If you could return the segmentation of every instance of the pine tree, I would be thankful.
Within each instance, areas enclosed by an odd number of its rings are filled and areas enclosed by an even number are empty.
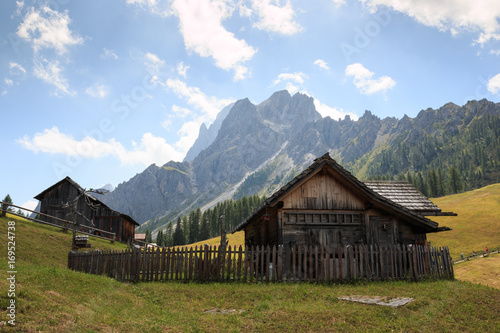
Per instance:
[[[449,185],[451,193],[458,193],[462,190],[462,186],[461,177],[457,169],[453,166],[450,168],[449,175]]]
[[[199,233],[199,222],[200,211],[199,207],[196,211],[192,211],[189,215],[189,243],[194,243],[198,241]]]
[[[437,178],[434,169],[429,170],[427,173],[428,194],[429,197],[433,197],[437,196],[437,191],[438,193],[437,186]]]
[[[204,212],[202,216],[200,230],[200,235],[199,240],[205,240],[210,238],[209,221],[210,214],[208,212]]]
[[[152,237],[151,232],[148,228],[146,231],[145,240],[146,243],[152,243]]]
[[[443,175],[443,173],[441,167],[439,167],[437,173],[437,196],[442,196],[446,194],[445,185],[445,181]]]
[[[7,211],[12,211],[12,208],[7,204],[11,204],[13,203],[11,198],[9,194],[7,194],[5,198],[3,200],[2,208],[1,217],[5,217]]]
[[[185,243],[184,230],[183,230],[181,218],[179,217],[176,224],[175,229],[173,236],[173,246],[184,245]]]
[[[169,247],[173,246],[173,223],[174,222],[170,221],[167,226],[166,230],[163,237],[164,237],[164,246]]]
[[[161,230],[159,231],[158,231],[156,239],[156,244],[159,246],[164,246],[164,240],[163,231]]]
[[[184,215],[182,218],[182,222],[181,226],[183,231],[184,240],[183,243],[184,245],[189,243],[189,220],[187,215]]]

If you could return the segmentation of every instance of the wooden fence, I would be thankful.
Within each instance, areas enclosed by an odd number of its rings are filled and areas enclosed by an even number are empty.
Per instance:
[[[424,278],[453,279],[454,275],[452,262],[448,247],[440,248],[411,245],[383,246],[371,245],[348,246],[335,248],[302,247],[286,248],[282,246],[274,247],[253,247],[244,249],[240,247],[223,247],[209,246],[189,248],[137,248],[120,251],[112,251],[68,252],[68,268],[77,271],[108,276],[121,281],[139,282],[176,280],[181,281],[220,281],[311,282],[339,282],[357,280],[406,280],[417,281]]]

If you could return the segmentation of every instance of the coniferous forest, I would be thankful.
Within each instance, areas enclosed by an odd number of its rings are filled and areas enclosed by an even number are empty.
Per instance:
[[[500,182],[500,115],[485,115],[484,117],[476,118],[455,133],[442,129],[430,134],[425,133],[419,138],[400,141],[396,140],[391,146],[380,153],[369,166],[367,174],[369,179],[393,180],[397,179],[409,181],[428,197],[436,197],[470,190],[491,184]]]
[[[244,218],[248,216],[263,202],[264,198],[254,195],[249,197],[245,196],[237,200],[227,200],[219,203],[214,207],[201,212],[200,208],[193,210],[187,215],[180,217],[175,221],[170,221],[165,228],[158,231],[156,238],[156,244],[159,246],[174,246],[190,244],[218,236],[220,236],[221,226],[221,220],[223,224],[222,228],[227,232],[233,230]]]

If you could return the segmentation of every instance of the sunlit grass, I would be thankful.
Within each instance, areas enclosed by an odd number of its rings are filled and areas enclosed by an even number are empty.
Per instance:
[[[441,232],[433,234],[428,234],[428,239],[436,246],[449,246],[451,255],[454,259],[458,258],[462,252],[465,256],[469,255],[474,251],[484,251],[486,247],[492,249],[500,246],[500,184],[495,184],[479,189],[459,194],[439,198],[431,199],[444,211],[452,211],[459,215],[455,217],[432,217],[431,219],[439,223],[440,226],[446,226],[452,228],[452,231]]]
[[[500,290],[500,254],[496,254],[493,254],[486,257],[462,262],[454,266],[455,275],[456,279],[475,283],[479,283],[493,287]]]
[[[229,245],[233,247],[236,246],[244,246],[244,231],[240,231],[233,234],[227,234],[228,244]],[[208,246],[216,245],[220,245],[220,235],[219,237],[215,237],[210,239],[187,245],[184,245],[189,247],[193,246],[203,246],[206,244],[210,245]]]

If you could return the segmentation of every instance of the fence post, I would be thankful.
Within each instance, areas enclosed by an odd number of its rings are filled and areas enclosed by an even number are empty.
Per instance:
[[[266,253],[265,270],[266,282],[269,282],[270,278],[269,273],[270,257],[271,253],[270,247],[271,246],[267,245],[266,249]]]
[[[454,279],[454,274],[453,261],[448,247],[446,247],[448,259],[450,268],[450,272],[451,274],[450,279]]]
[[[229,245],[227,248],[227,253],[226,251],[227,260],[226,258],[227,264],[227,276],[225,276],[225,280],[230,280],[231,278],[232,259],[232,247]]]
[[[283,265],[285,261],[283,259],[283,254],[284,250],[283,245],[279,245],[278,248],[278,267],[277,275],[278,273],[277,279],[282,282],[284,280],[283,277]]]

